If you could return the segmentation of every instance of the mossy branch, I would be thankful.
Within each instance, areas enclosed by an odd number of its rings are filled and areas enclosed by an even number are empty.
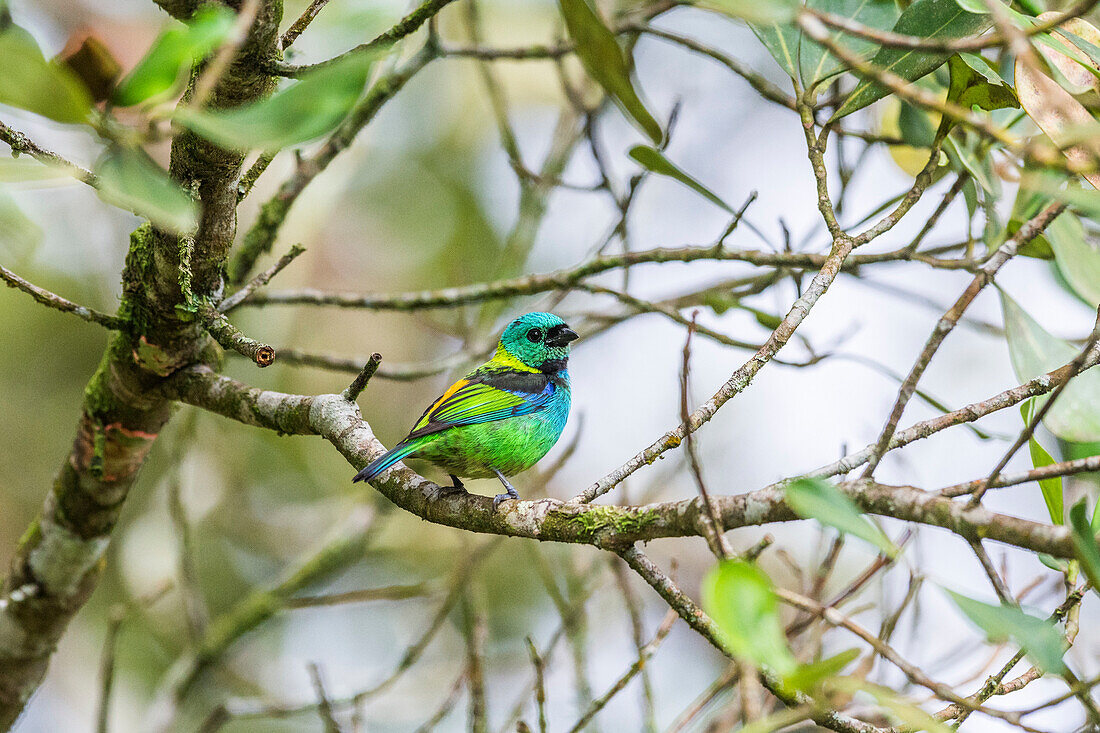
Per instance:
[[[672,537],[701,536],[705,510],[700,498],[638,506],[610,506],[548,501],[511,501],[495,511],[491,498],[469,494],[442,495],[438,486],[399,464],[370,483],[400,508],[435,523],[475,532],[615,548],[633,542]],[[386,450],[360,415],[357,407],[340,395],[296,395],[254,388],[201,366],[182,370],[165,384],[169,396],[248,424],[288,434],[319,435],[329,441],[357,470]],[[943,528],[966,538],[982,538],[1060,557],[1074,557],[1072,542],[1065,527],[1051,526],[992,512],[911,487],[886,485],[868,481],[851,481],[838,486],[866,512]],[[738,495],[711,497],[722,530],[796,520],[800,518],[786,505],[783,487],[771,487]]]

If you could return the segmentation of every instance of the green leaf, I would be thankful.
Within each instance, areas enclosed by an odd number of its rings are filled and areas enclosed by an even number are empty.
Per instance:
[[[362,94],[374,54],[355,53],[311,73],[272,96],[247,106],[223,110],[198,110],[182,107],[175,112],[174,120],[221,146],[242,150],[258,149],[273,151],[303,143],[325,134],[333,129],[346,117]]]
[[[809,692],[819,685],[822,681],[836,676],[852,662],[860,656],[860,649],[852,648],[828,658],[802,665],[785,679],[785,683],[792,688],[800,691]]]
[[[103,155],[94,167],[99,179],[97,191],[102,199],[114,205],[149,219],[155,226],[184,234],[194,230],[198,219],[198,206],[187,193],[141,150],[115,146]]]
[[[1024,186],[1019,186],[1015,198],[1006,231],[1006,236],[1013,236],[1024,223],[1028,221],[1050,202],[1050,198],[1044,194],[1038,193]],[[1050,260],[1054,257],[1053,252],[1044,232],[1042,232],[1017,250],[1019,255],[1035,258]],[[1068,213],[1064,213],[1048,226],[1048,230],[1064,216],[1072,216]]]
[[[1048,195],[1073,207],[1092,218],[1100,219],[1100,190],[1087,190],[1075,185],[1064,186],[1066,179],[1061,176],[1054,174],[1026,173],[1021,180],[1021,187],[1036,192]]]
[[[801,29],[789,23],[776,22],[766,23],[749,23],[754,32],[787,75],[800,79],[804,89],[811,90],[844,68],[840,61],[819,44],[803,35]],[[892,27],[900,15],[893,0],[807,0],[806,7],[832,13],[858,22],[875,29],[885,30]],[[848,50],[864,58],[869,57],[877,48],[874,43],[858,37],[846,35],[840,30],[830,29],[830,40],[835,43],[843,43]]]
[[[796,707],[786,709],[751,721],[742,727],[737,729],[736,733],[774,733],[808,718],[810,713],[803,708]]]
[[[1026,381],[1063,366],[1074,359],[1080,353],[1074,346],[1049,334],[1013,300],[1001,290],[1001,300],[1011,361],[1017,378]],[[1043,418],[1043,424],[1055,435],[1065,440],[1077,442],[1100,440],[1100,370],[1090,369],[1078,375],[1071,380],[1053,406]]]
[[[1064,524],[1063,482],[1061,477],[1054,477],[1039,480],[1040,488],[1050,516],[1053,523],[1059,525]],[[1029,440],[1030,453],[1034,467],[1039,468],[1051,465],[1055,463],[1054,459],[1033,435]],[[1030,423],[1034,412],[1034,399],[1030,399],[1021,404],[1021,412],[1025,426]]]
[[[993,68],[984,58],[977,54],[963,53],[951,57],[948,61],[950,80],[948,99],[969,110],[975,106],[987,111],[1006,108],[1019,108],[1019,103],[1015,91]]]
[[[828,687],[851,695],[860,692],[870,695],[876,703],[888,712],[907,729],[913,731],[925,731],[929,733],[954,733],[952,728],[922,710],[890,689],[852,677],[840,677],[830,682]]]
[[[899,111],[898,124],[902,139],[911,146],[922,148],[930,148],[934,141],[935,135],[935,130],[927,114],[921,109],[902,100]]]
[[[790,23],[796,16],[800,7],[799,0],[704,0],[698,5],[707,9],[711,9],[751,23],[772,24],[781,24]]]
[[[576,45],[576,54],[589,75],[594,80],[603,88],[622,110],[656,145],[665,137],[660,125],[647,109],[631,83],[629,66],[622,50],[613,34],[587,0],[558,0],[568,33]]]
[[[1100,251],[1089,243],[1080,220],[1070,212],[1064,212],[1047,227],[1046,235],[1060,272],[1074,292],[1089,305],[1094,306],[1100,303]]]
[[[218,47],[229,35],[235,25],[235,15],[229,8],[218,6],[206,6],[199,9],[186,25],[175,24],[160,34],[145,55],[128,75],[121,80],[113,95],[114,104],[121,107],[131,106],[153,98],[169,96],[171,92],[179,90],[192,66]]]
[[[1069,562],[1061,558],[1057,558],[1045,553],[1037,553],[1037,557],[1042,564],[1051,569],[1061,573],[1066,573],[1069,569]]]
[[[1064,639],[1052,622],[1028,614],[1016,607],[988,604],[944,589],[967,618],[993,641],[1011,640],[1024,650],[1039,668],[1047,672],[1060,673],[1066,669],[1062,660],[1064,652]]]
[[[880,529],[866,518],[858,507],[844,494],[832,484],[817,478],[801,478],[795,480],[786,487],[786,501],[795,513],[806,519],[813,519],[864,540],[873,545],[890,557],[895,557],[898,550]]]
[[[1086,504],[1083,498],[1070,508],[1070,523],[1072,532],[1071,536],[1077,557],[1080,561],[1082,570],[1089,580],[1093,590],[1100,593],[1100,548],[1097,543],[1096,535],[1086,516]]]
[[[954,137],[949,137],[944,140],[943,149],[945,154],[954,166],[955,170],[968,172],[976,183],[994,200],[999,199],[1001,195],[1001,187],[999,181],[992,168],[992,158],[987,155],[979,155],[970,145],[960,144]]]
[[[917,0],[904,10],[893,28],[894,32],[926,38],[943,40],[961,38],[982,33],[993,24],[989,14],[975,14],[962,9],[955,0]],[[951,55],[946,53],[883,47],[870,60],[875,67],[888,71],[908,81],[915,81],[941,66]],[[890,90],[872,81],[862,79],[830,120],[835,120],[863,108],[887,95]]]
[[[628,153],[630,157],[647,169],[660,175],[671,177],[700,194],[708,200],[730,213],[734,213],[732,209],[719,197],[694,178],[679,168],[665,157],[659,150],[648,146],[638,145],[631,148]]]
[[[20,27],[12,25],[0,32],[0,57],[3,61],[3,71],[0,75],[0,103],[24,109],[62,123],[79,123],[86,122],[92,109],[92,96],[72,71],[62,63],[46,60],[32,36]]]
[[[737,658],[758,667],[766,667],[785,677],[795,671],[798,666],[787,645],[778,610],[778,603],[768,576],[753,564],[738,560],[727,560],[718,564],[704,579],[702,597],[704,608],[715,622],[723,645]]]
[[[1099,499],[1093,509],[1093,515],[1090,524],[1090,528],[1094,536],[1100,532],[1100,501]]]

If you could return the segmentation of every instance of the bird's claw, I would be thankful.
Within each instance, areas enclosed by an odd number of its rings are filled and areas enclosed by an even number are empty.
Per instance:
[[[493,500],[493,507],[494,511],[497,510],[501,502],[509,499],[520,500],[519,494],[509,485],[506,492],[496,495]]]
[[[435,499],[440,499],[454,495],[466,494],[468,493],[460,479],[451,473],[452,486],[439,486]]]
[[[441,499],[447,497],[457,495],[468,494],[467,490],[462,485],[456,486],[453,485],[449,486],[438,486],[437,498]]]

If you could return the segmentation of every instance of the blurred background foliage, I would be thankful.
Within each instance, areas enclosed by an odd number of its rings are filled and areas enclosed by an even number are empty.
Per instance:
[[[627,612],[604,555],[593,549],[484,538],[423,522],[351,483],[348,464],[318,438],[280,437],[183,406],[153,450],[114,536],[103,581],[64,639],[45,683],[17,728],[22,732],[90,730],[100,692],[100,656],[112,619],[122,615],[109,729],[140,730],[189,640],[188,616],[179,582],[182,547],[170,504],[178,491],[206,616],[217,619],[255,591],[280,583],[303,559],[341,533],[366,537],[357,558],[298,595],[424,583],[412,598],[280,610],[233,645],[183,702],[178,730],[196,731],[214,703],[235,695],[295,704],[314,700],[306,664],[318,663],[333,697],[345,697],[385,679],[432,618],[454,574],[492,544],[465,584],[475,610],[486,615],[489,700],[494,728],[526,691],[531,669],[524,638],[547,644],[560,624],[560,605],[591,596],[552,657],[548,685],[551,721],[572,724],[590,691],[602,692],[636,656]],[[522,219],[519,188],[501,146],[475,62],[453,59],[437,62],[417,77],[303,194],[281,231],[275,253],[298,241],[309,250],[279,278],[279,286],[372,292],[430,289],[567,266],[583,259],[615,222],[617,210],[597,193],[562,188],[549,195],[540,225]],[[635,55],[647,99],[660,118],[682,105],[669,154],[732,204],[760,192],[749,217],[764,233],[736,232],[740,246],[814,248],[823,242],[797,117],[760,100],[745,83],[700,58],[647,37]],[[898,385],[853,362],[836,359],[800,371],[776,365],[698,436],[715,493],[738,493],[825,462],[873,438]],[[105,346],[105,333],[4,288],[0,298],[0,553],[8,552],[37,513],[56,466],[69,447],[82,390]],[[579,344],[574,362],[575,414],[549,465],[574,443],[576,450],[555,477],[530,473],[520,480],[565,499],[678,421],[676,371],[683,330],[652,314]],[[3,185],[0,189],[0,260],[32,281],[94,308],[113,312],[128,234],[138,221],[77,184]],[[437,363],[480,348],[504,318],[551,302],[537,297],[508,305],[409,314],[281,307],[242,309],[233,318],[245,332],[275,345],[349,356],[382,352],[385,366]],[[872,357],[903,373],[939,313],[970,277],[911,266],[892,267],[870,282],[842,277],[806,328],[812,341]],[[76,36],[95,35],[128,70],[167,21],[145,1],[22,0],[11,11],[51,55]],[[456,607],[416,666],[364,707],[365,731],[412,731],[441,703],[465,662],[461,607]],[[726,214],[675,182],[653,178],[640,190],[630,225],[634,248],[711,241],[725,226]],[[993,327],[952,340],[927,375],[928,389],[954,407],[1016,384],[1003,338]],[[524,157],[535,168],[552,144],[556,118],[567,106],[552,62],[519,62],[495,66]],[[985,474],[1003,443],[952,432],[885,461],[882,476],[933,487]],[[680,625],[651,667],[658,721],[665,726],[723,672],[723,659]],[[334,0],[295,45],[294,64],[323,60],[383,31],[408,9],[400,1]],[[1000,283],[1052,332],[1077,339],[1091,326],[1091,310],[1064,288],[1046,261],[1025,260],[1006,270]],[[979,646],[933,600],[905,617],[906,649],[953,681],[977,673]],[[419,380],[374,380],[359,402],[376,433],[392,445],[461,365]],[[480,2],[486,46],[546,43],[562,32],[556,4],[547,0]],[[661,23],[725,50],[785,86],[784,76],[746,27],[715,17],[676,11]],[[862,215],[911,182],[898,153],[876,148],[863,159],[846,204]],[[263,372],[231,355],[226,373],[275,390],[307,393],[340,391],[351,376],[278,363]],[[794,582],[821,557],[832,535],[802,526],[773,528],[783,550],[764,559],[776,583]],[[632,273],[632,288],[653,298],[748,272],[746,265],[707,263]],[[691,497],[695,489],[677,454],[622,487],[623,502]],[[963,588],[984,582],[980,569],[929,531],[914,543],[930,574]],[[43,139],[71,159],[90,163],[97,151],[89,136],[7,108],[2,119]],[[701,539],[656,543],[654,553],[693,593],[713,561]],[[640,170],[624,153],[641,137],[619,114],[600,117],[611,170],[621,183]],[[748,354],[698,342],[694,381],[704,396]],[[1052,598],[1060,578],[1025,553],[999,549],[1015,587],[1040,578],[1039,601]],[[596,719],[602,730],[641,730],[644,710],[637,681]],[[279,155],[240,211],[242,229],[295,165],[290,150]],[[768,334],[750,311],[702,314],[702,322],[749,341]],[[1082,639],[1071,653],[1089,675],[1097,674],[1096,600],[1084,602]],[[233,720],[228,731],[322,730],[322,720],[310,712],[284,719]],[[1046,515],[1038,491],[1005,492],[989,498],[999,510],[1040,519]],[[842,588],[873,556],[867,548],[849,545],[839,554],[830,584]],[[596,180],[590,152],[578,146],[561,177],[583,185]],[[599,312],[608,302],[593,296],[573,296],[558,309],[568,320]],[[782,312],[796,292],[787,282],[752,303],[762,313]],[[883,245],[900,246],[929,218],[933,203],[925,202]],[[969,236],[969,222],[956,204],[937,235],[945,243]],[[869,605],[905,594],[904,579],[890,578],[866,592]],[[974,309],[974,320],[1000,322],[998,300],[988,292]],[[466,41],[460,11],[442,14],[442,36]],[[653,629],[665,609],[640,586],[646,629]],[[1018,416],[997,414],[988,423],[996,434],[1015,434]],[[455,704],[440,729],[463,729],[466,714]],[[750,547],[763,532],[743,529],[732,536],[737,547]],[[510,243],[534,236],[515,264],[506,255]],[[1065,731],[1077,724],[1054,709],[1048,728]],[[1037,700],[1054,690],[1040,682],[1023,693]],[[936,410],[914,403],[906,418],[926,418]],[[286,19],[295,18],[306,3],[287,2]],[[149,152],[165,165],[166,144]],[[902,683],[889,668],[880,681]]]

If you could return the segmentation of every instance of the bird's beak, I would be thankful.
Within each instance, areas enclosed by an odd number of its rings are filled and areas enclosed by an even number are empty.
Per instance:
[[[555,347],[562,347],[566,346],[571,342],[579,338],[579,335],[567,326],[559,329],[555,329],[548,337],[545,342],[548,346]]]

